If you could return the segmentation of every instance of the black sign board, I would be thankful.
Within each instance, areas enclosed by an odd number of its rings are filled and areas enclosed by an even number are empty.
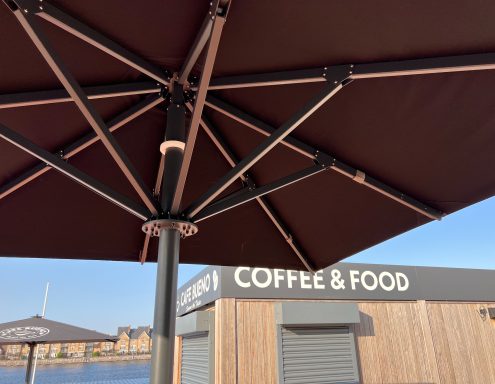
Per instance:
[[[388,300],[392,301],[411,300],[474,301],[495,301],[495,270],[484,270],[384,265],[338,263],[314,274],[302,271],[245,267],[222,267],[212,266],[208,267],[179,289],[177,301],[177,316],[183,315],[222,297],[241,298],[362,300]]]

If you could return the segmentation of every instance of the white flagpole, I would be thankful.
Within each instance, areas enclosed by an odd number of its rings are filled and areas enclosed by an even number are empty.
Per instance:
[[[38,345],[36,345],[35,350],[35,355],[32,370],[31,379],[30,384],[34,384],[35,375],[37,363],[38,353]],[[46,286],[44,300],[42,309],[42,313],[41,317],[43,318],[45,317],[47,300],[49,287],[49,281]]]

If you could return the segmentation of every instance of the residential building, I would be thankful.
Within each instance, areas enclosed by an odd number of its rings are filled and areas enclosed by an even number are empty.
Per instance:
[[[151,330],[150,326],[140,326],[134,329],[129,326],[125,327],[119,327],[117,334],[119,339],[117,343],[115,343],[115,352],[121,354],[147,354],[151,352]]]

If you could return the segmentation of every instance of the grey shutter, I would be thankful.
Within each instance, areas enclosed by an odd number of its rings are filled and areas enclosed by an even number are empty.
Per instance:
[[[209,343],[208,332],[203,332],[203,333],[185,336],[182,339],[181,381],[179,382],[182,384],[208,384],[209,380]]]
[[[359,381],[353,334],[349,331],[349,327],[281,327],[281,346],[280,351],[282,360],[280,366],[281,372],[281,383],[294,384],[331,384],[358,383]]]

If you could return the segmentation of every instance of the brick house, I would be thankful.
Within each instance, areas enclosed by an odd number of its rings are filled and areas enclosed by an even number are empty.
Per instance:
[[[141,326],[136,328],[132,328],[129,326],[125,327],[119,327],[117,333],[118,339],[119,339],[117,343],[115,343],[115,352],[122,354],[147,354],[151,352],[151,348],[152,344],[151,339],[151,330],[150,326]]]
[[[129,341],[130,339],[131,327],[129,326],[125,327],[118,327],[117,335],[118,339],[118,340],[114,345],[114,350],[116,354],[125,354],[129,353]]]

